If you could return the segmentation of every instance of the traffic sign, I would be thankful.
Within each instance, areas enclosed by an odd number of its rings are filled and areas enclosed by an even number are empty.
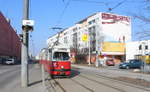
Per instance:
[[[22,23],[23,26],[34,26],[34,21],[32,20],[23,20]]]
[[[83,34],[82,37],[82,41],[87,42],[88,40],[88,34]]]

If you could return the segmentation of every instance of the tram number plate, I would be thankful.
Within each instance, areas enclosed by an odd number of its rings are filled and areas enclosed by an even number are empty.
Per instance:
[[[65,75],[65,72],[60,72],[61,75]]]

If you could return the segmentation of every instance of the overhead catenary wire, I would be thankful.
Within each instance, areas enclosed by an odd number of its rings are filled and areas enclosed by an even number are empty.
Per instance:
[[[79,0],[68,0],[65,6],[60,15],[58,19],[58,21],[57,21],[55,26],[61,25],[60,24],[65,13],[67,9],[71,2],[72,1],[81,1]],[[90,2],[93,3],[91,2],[96,3],[103,3],[105,2],[100,2],[96,1],[86,0],[86,2]],[[65,0],[61,0],[64,2],[65,2]]]
[[[128,0],[124,0],[120,2],[113,7],[112,8],[108,8],[108,12],[110,12],[120,6],[125,2]]]
[[[72,1],[85,2],[89,3],[102,4],[106,5],[108,7],[109,2],[108,4],[108,2],[103,2],[90,0],[68,0],[63,10],[62,11],[62,12],[59,17],[57,22],[56,23],[55,27],[56,26],[60,25],[60,24],[65,13],[67,9],[71,2]],[[124,0],[118,3],[113,7],[112,8],[108,8],[108,10],[107,12],[110,12],[120,6],[128,0]],[[65,2],[65,0],[61,0],[64,2]]]
[[[55,26],[61,25],[60,24],[65,13],[69,5],[72,0],[68,0],[68,1],[65,6],[61,13]],[[64,0],[63,1],[64,3]]]
[[[88,0],[71,0],[73,1],[84,2],[89,3],[102,4],[106,4],[108,3],[98,1]]]
[[[82,2],[91,3],[99,4],[102,3],[107,4],[111,3],[115,3],[117,2],[112,0],[111,2],[105,1],[105,2],[93,0],[71,0],[74,1]],[[128,0],[130,1],[126,0],[126,3],[138,3],[143,1],[141,0],[142,1],[137,0],[139,1],[135,0],[130,0],[132,1]],[[119,1],[118,5],[120,3]],[[122,1],[121,0],[121,2],[122,2]]]
[[[102,4],[103,4],[108,7],[108,10],[107,12],[110,12],[116,8],[120,6],[128,0],[124,0],[118,3],[113,7],[111,8],[107,6],[110,5],[108,4],[112,2],[103,2],[90,0],[71,0],[73,1],[84,2],[89,3]]]

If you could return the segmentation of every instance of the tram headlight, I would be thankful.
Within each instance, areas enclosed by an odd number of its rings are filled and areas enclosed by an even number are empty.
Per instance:
[[[54,67],[58,67],[58,63],[56,62],[54,62],[53,65]]]
[[[61,66],[61,69],[64,69],[64,66]]]

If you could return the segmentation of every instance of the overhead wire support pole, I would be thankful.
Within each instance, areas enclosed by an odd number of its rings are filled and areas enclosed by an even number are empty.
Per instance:
[[[21,58],[21,86],[23,87],[27,87],[28,85],[28,44],[29,34],[29,30],[26,26],[23,30],[22,28],[23,32],[23,39],[22,46],[21,55],[22,53]],[[24,0],[24,4],[23,15],[23,20],[28,20],[29,18],[29,0]]]
[[[99,30],[97,28],[97,24],[95,29],[97,30],[95,30],[96,34],[96,67],[99,67],[99,54],[98,56],[99,52],[98,49],[99,51],[99,45],[98,47],[99,43],[98,40],[99,40],[98,36],[99,36],[98,32]]]
[[[89,60],[88,58],[89,62],[88,60],[88,65],[91,65],[91,46],[90,41],[91,43],[90,39],[91,41],[90,36],[90,31],[88,29],[88,41],[89,53]]]

